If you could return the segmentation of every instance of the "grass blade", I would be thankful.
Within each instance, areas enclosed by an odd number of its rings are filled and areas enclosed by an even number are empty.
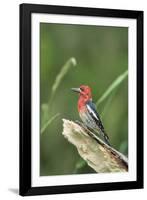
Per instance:
[[[51,106],[51,103],[55,94],[63,79],[71,67],[76,66],[77,63],[75,58],[73,57],[69,59],[61,69],[59,73],[57,75],[51,89],[51,94],[49,102],[49,106]]]
[[[59,113],[56,114],[47,121],[41,129],[41,134],[45,131],[50,124],[61,114]]]
[[[96,105],[97,106],[101,104],[115,89],[123,82],[128,75],[128,70],[126,70],[126,71],[117,77],[108,88],[101,97],[97,100]]]
[[[105,114],[107,111],[110,105],[115,94],[115,92],[114,90],[111,94],[110,96],[109,94],[109,98],[108,96],[106,103],[105,101],[105,105],[102,110],[100,115],[101,117],[101,119],[103,119]]]
[[[51,94],[48,105],[48,114],[51,107],[54,96],[64,77],[68,72],[71,67],[76,65],[76,59],[73,57],[69,59],[61,69],[59,73],[57,75],[51,89]],[[58,113],[55,115],[46,122],[41,129],[41,135],[46,129],[52,122],[54,120],[61,114]]]

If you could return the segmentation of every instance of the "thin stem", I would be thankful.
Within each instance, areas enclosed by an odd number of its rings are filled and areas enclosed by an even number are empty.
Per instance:
[[[55,94],[63,79],[68,72],[71,67],[76,66],[77,63],[75,58],[73,57],[69,59],[63,66],[60,71],[57,75],[51,89],[51,95],[49,101],[49,110],[51,107],[51,105],[53,101]]]
[[[61,114],[59,113],[56,114],[47,121],[41,129],[41,134],[44,132],[51,123],[52,122]]]
[[[124,73],[117,77],[107,89],[103,94],[97,101],[96,104],[96,106],[99,106],[112,92],[125,80],[128,75],[128,71],[127,69]]]

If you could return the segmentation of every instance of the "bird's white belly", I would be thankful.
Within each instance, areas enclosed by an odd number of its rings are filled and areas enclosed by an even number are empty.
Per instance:
[[[92,118],[89,114],[84,112],[80,112],[79,114],[81,119],[85,125],[93,129],[98,129],[98,127]]]

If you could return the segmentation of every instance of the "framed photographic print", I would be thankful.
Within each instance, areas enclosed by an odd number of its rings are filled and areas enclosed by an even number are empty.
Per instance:
[[[20,7],[20,195],[33,195],[67,193],[100,191],[143,188],[143,11],[117,10],[105,9],[27,4],[21,4]]]

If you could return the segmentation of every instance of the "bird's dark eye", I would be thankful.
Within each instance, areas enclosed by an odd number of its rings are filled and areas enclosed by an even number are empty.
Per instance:
[[[84,88],[80,87],[80,90],[83,91],[84,91]]]

